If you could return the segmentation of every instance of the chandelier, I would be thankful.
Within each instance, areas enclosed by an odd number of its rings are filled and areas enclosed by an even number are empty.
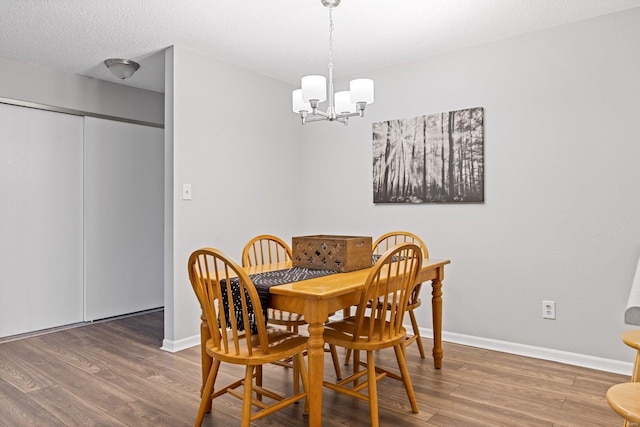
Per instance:
[[[336,121],[347,125],[349,117],[357,116],[364,117],[365,106],[374,102],[374,82],[370,79],[362,78],[350,80],[350,91],[339,91],[334,94],[333,73],[333,32],[334,28],[332,14],[332,10],[340,4],[340,0],[321,0],[322,5],[329,9],[329,50],[328,81],[323,75],[309,75],[301,78],[301,88],[293,91],[292,96],[293,112],[299,114],[303,125],[308,122],[323,121]],[[319,104],[327,100],[327,85],[328,87],[328,105],[326,112],[319,109]]]

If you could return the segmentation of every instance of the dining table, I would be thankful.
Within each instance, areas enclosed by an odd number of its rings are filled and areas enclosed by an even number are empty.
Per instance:
[[[269,287],[269,307],[289,312],[302,314],[308,325],[308,360],[309,386],[307,392],[307,400],[309,408],[309,426],[322,426],[322,409],[325,343],[323,338],[324,326],[330,315],[358,304],[368,276],[372,268],[365,268],[348,272],[331,274],[313,278]],[[447,259],[429,259],[423,259],[421,269],[416,276],[416,284],[430,282],[432,287],[432,297],[433,359],[435,368],[441,369],[443,357],[442,340],[442,285],[445,265],[451,262]],[[201,333],[203,386],[212,364],[212,360],[205,350],[206,342],[211,338],[205,318],[202,314]],[[243,268],[250,276],[292,268],[292,261],[247,267]]]

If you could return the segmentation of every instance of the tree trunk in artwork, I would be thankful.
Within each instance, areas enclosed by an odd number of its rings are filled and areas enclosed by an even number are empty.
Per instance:
[[[446,185],[445,187],[445,156],[444,143],[445,139],[444,122],[444,113],[441,113],[441,178],[440,197],[444,197]]]
[[[383,194],[384,200],[389,200],[390,194],[390,184],[389,180],[390,176],[390,158],[391,144],[391,120],[387,124],[387,133],[385,149],[384,160],[385,165],[384,167],[383,190]]]
[[[423,192],[422,190],[423,201],[427,200],[428,193],[427,184],[427,139],[426,134],[427,122],[427,118],[425,115],[423,118]]]
[[[454,139],[453,136],[455,128],[455,114],[453,111],[449,113],[449,121],[448,136],[449,148],[448,171],[448,197],[451,198],[455,195],[454,169],[454,147],[453,143]]]

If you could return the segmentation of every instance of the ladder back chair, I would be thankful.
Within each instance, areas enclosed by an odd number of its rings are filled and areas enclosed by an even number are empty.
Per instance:
[[[404,231],[393,231],[380,236],[373,244],[373,251],[374,255],[380,255],[390,248],[398,244],[407,242],[415,244],[421,248],[423,259],[428,259],[429,255],[427,247],[423,240],[416,235],[412,233]],[[421,305],[420,294],[422,284],[416,284],[411,293],[407,307],[407,311],[412,325],[413,335],[408,337],[405,346],[409,345],[415,341],[417,344],[421,358],[425,358],[425,353],[420,334],[419,328],[414,311]]]
[[[226,393],[243,400],[242,409],[241,425],[248,427],[251,422],[268,415],[293,403],[305,398],[308,385],[308,376],[303,354],[308,349],[307,338],[285,329],[267,327],[265,322],[261,304],[256,288],[242,267],[221,251],[209,247],[192,252],[188,262],[189,279],[200,304],[212,337],[206,342],[205,351],[214,360],[203,388],[195,425],[199,427],[212,400]],[[275,362],[289,357],[293,358],[295,368],[294,373],[297,382],[297,371],[302,378],[303,392],[287,397],[262,387],[262,365]],[[213,392],[221,362],[245,366],[245,373],[244,377]],[[252,405],[258,406],[259,410],[252,414]],[[239,386],[245,387],[243,393],[236,391]],[[264,397],[271,399],[273,403],[263,402]],[[256,330],[251,333],[252,326]]]
[[[292,260],[292,251],[288,244],[275,235],[263,234],[253,237],[245,246],[242,253],[242,262],[244,267],[283,262]],[[301,314],[287,312],[275,309],[268,308],[268,323],[283,326],[289,330],[297,332],[299,327],[307,323]],[[334,346],[329,346],[329,351],[331,354],[337,379],[341,379],[341,372],[337,352]],[[275,364],[286,366],[290,364],[281,361]]]
[[[249,241],[245,246],[242,253],[242,266],[246,267],[291,261],[292,257],[292,250],[283,240],[276,236],[264,234],[256,236]],[[268,308],[268,323],[284,326],[291,331],[298,332],[298,327],[306,323],[301,314],[286,312],[280,310]]]
[[[403,326],[403,319],[417,275],[422,263],[422,249],[411,243],[403,243],[387,250],[376,263],[367,277],[362,295],[354,316],[325,324],[324,338],[326,342],[352,350],[354,354],[354,374],[334,384],[324,381],[324,386],[340,393],[369,402],[371,426],[378,426],[378,402],[377,381],[386,376],[403,382],[413,413],[418,413],[418,406],[407,367],[405,349],[406,330]],[[375,365],[374,352],[390,347],[394,349],[400,373],[399,375]],[[360,351],[366,351],[366,362],[360,362]],[[368,394],[361,393],[363,389],[368,389]],[[367,381],[359,383],[363,376]],[[365,366],[366,370],[360,370],[360,366]]]

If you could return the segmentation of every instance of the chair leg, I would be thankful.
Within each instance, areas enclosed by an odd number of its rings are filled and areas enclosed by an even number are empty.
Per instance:
[[[245,373],[244,390],[242,410],[241,427],[250,427],[251,416],[252,402],[252,394],[253,372],[254,367],[251,365],[247,365]]]
[[[352,353],[351,349],[347,349],[346,351],[344,364],[347,365],[348,365],[351,357],[351,353]]]
[[[263,380],[262,376],[263,372],[262,365],[258,365],[255,367],[256,373],[256,385],[260,387],[263,385]],[[261,401],[262,401],[262,394],[258,393],[257,395],[257,399]]]
[[[343,319],[345,319],[351,316],[351,307],[348,307],[343,309]],[[346,351],[344,364],[348,366],[349,362],[351,355],[351,349],[347,349]]]
[[[636,351],[636,356],[632,374],[631,378],[631,382],[640,382],[640,350]]]
[[[405,349],[402,343],[395,346],[394,345],[394,349],[404,385],[410,402],[413,413],[418,413],[418,409],[416,397],[415,393],[413,389],[407,366],[406,360]]]
[[[370,419],[372,427],[378,427],[379,423],[378,416],[378,402],[377,385],[375,365],[374,356],[373,351],[367,351],[367,367],[368,393],[369,399]]]
[[[299,361],[297,357],[294,357],[292,361],[293,369],[293,391],[294,395],[300,394],[299,393],[299,380],[300,374]]]
[[[360,351],[358,350],[354,350],[353,353],[353,372],[354,374],[360,371]],[[354,387],[358,385],[359,381],[359,378],[355,378],[357,379],[354,379]]]
[[[201,401],[197,415],[194,425],[196,427],[202,426],[201,425],[208,406],[208,403],[211,399],[214,383],[217,375],[218,369],[220,362],[219,360],[214,360],[214,363],[211,368],[204,387],[202,391]]]
[[[305,400],[304,411],[305,415],[309,413],[308,393],[309,387],[309,382],[308,371],[304,361],[304,354],[300,353],[293,359],[297,361],[299,371],[301,380],[302,380],[303,389],[306,395]]]
[[[338,381],[342,379],[341,376],[340,362],[339,361],[336,349],[336,346],[332,344],[329,344],[329,347],[333,362],[336,375],[336,378]]]
[[[409,314],[414,334],[416,336],[416,340],[419,350],[421,358],[425,358],[425,354],[422,341],[421,340],[419,329],[415,315],[413,310],[409,310]]]

